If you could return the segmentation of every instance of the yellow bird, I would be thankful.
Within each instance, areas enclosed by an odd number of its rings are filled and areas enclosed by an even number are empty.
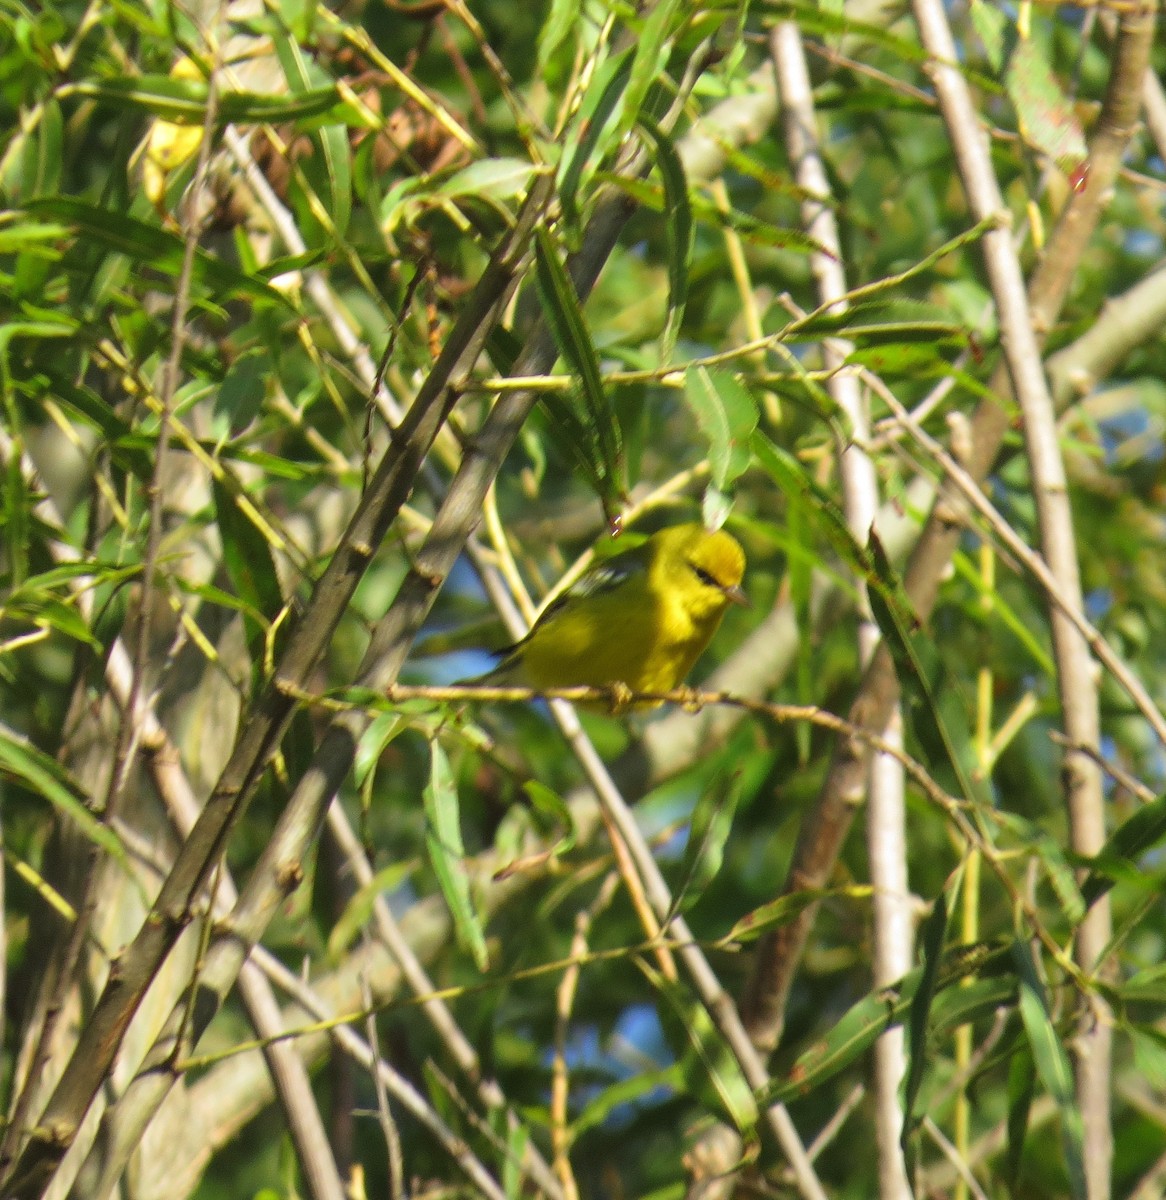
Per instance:
[[[730,603],[748,604],[741,586],[746,560],[740,544],[725,531],[710,532],[697,523],[667,527],[636,547],[598,562],[543,613],[523,640],[501,652],[506,656],[497,668],[473,682],[544,689],[560,687],[625,685],[634,692],[662,692],[679,686],[711,639]]]

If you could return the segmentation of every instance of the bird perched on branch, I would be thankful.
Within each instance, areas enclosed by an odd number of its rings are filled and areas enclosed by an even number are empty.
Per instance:
[[[598,562],[542,614],[524,639],[501,652],[505,656],[497,668],[472,682],[503,686],[524,686],[538,689],[625,684],[632,692],[662,692],[678,687],[708,644],[729,605],[749,603],[740,587],[745,567],[745,554],[737,541],[725,531],[711,532],[692,522],[663,529],[635,547]]]

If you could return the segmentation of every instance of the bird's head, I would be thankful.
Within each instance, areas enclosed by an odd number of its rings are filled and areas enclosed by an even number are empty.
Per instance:
[[[736,539],[723,530],[711,532],[699,524],[694,523],[671,527],[656,536],[661,539],[660,555],[671,564],[671,570],[682,572],[688,577],[682,584],[678,581],[697,616],[719,614],[730,603],[748,606],[748,601],[741,587],[745,566],[745,554]]]

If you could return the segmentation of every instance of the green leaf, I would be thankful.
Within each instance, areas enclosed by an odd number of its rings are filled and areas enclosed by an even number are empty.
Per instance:
[[[114,832],[95,817],[88,807],[88,798],[74,779],[59,763],[7,728],[0,726],[0,772],[18,781],[30,791],[48,801],[63,818],[75,825],[82,835],[128,869],[128,861],[124,847]]]
[[[147,113],[175,124],[200,125],[204,124],[208,89],[205,81],[177,79],[167,75],[143,75],[138,77],[80,81],[63,85],[56,90],[58,98],[76,97]],[[343,99],[337,87],[306,88],[297,94],[264,94],[230,90],[220,91],[217,103],[216,124],[282,124],[306,118],[334,117],[352,125],[367,126],[367,119]]]
[[[680,1091],[684,1088],[684,1073],[680,1062],[665,1068],[641,1070],[629,1077],[602,1089],[593,1099],[588,1100],[579,1114],[571,1123],[571,1132],[576,1139],[586,1131],[602,1125],[618,1109],[645,1097],[658,1088]]]
[[[1008,16],[1001,10],[982,0],[972,0],[970,11],[973,26],[985,50],[986,56],[993,70],[999,73],[1003,72],[1009,24]]]
[[[824,1035],[799,1056],[785,1080],[776,1080],[758,1099],[761,1104],[791,1101],[805,1095],[861,1057],[882,1033],[906,1020],[929,967],[917,968],[891,986],[874,990],[855,1003]],[[945,1026],[953,1020],[963,1024],[972,1005],[996,1007],[1013,986],[1010,976],[999,973],[1007,963],[1007,952],[978,946],[950,950],[935,977],[934,1001],[929,1008],[938,1013],[941,1004],[951,1004],[943,1010]],[[977,991],[970,998],[962,996],[965,980],[971,979]],[[945,999],[948,992],[957,994],[952,1002]]]
[[[690,819],[688,836],[681,868],[680,881],[675,890],[680,910],[685,911],[702,896],[705,889],[717,875],[723,862],[724,848],[727,842],[742,789],[742,772],[738,769],[715,777],[702,791]]]
[[[581,9],[576,0],[551,0],[548,13],[539,34],[538,45],[536,77],[541,78],[545,77],[548,64],[558,50],[578,24],[582,15]]]
[[[1037,1074],[1060,1114],[1063,1150],[1073,1200],[1086,1200],[1084,1165],[1084,1135],[1080,1111],[1077,1105],[1070,1061],[1050,1017],[1044,992],[1028,942],[1019,938],[1013,945],[1013,956],[1018,966],[1020,983],[1019,1008]]]
[[[1067,175],[1074,172],[1088,159],[1088,150],[1083,129],[1071,103],[1061,87],[1043,53],[1032,38],[1020,38],[1014,47],[1004,74],[1006,90],[1016,110],[1020,132],[1027,142],[1052,159]]]
[[[570,806],[554,791],[537,780],[528,780],[523,785],[523,789],[530,801],[533,809],[543,823],[549,821],[554,831],[562,831],[549,852],[556,857],[567,853],[575,846],[577,834],[576,825]]]
[[[184,253],[184,241],[177,235],[135,219],[124,212],[113,212],[72,197],[57,196],[31,200],[23,207],[31,214],[52,219],[69,225],[75,237],[92,241],[116,253],[124,254],[135,261],[174,277],[180,274]],[[290,307],[289,302],[280,292],[261,280],[243,274],[201,249],[196,249],[191,275],[196,283],[220,293],[269,302],[285,310]]]
[[[1035,1091],[1035,1076],[1031,1054],[1023,1047],[1019,1047],[1009,1056],[1008,1071],[1008,1096],[1006,1178],[1012,1185],[1018,1180],[1031,1106]]]
[[[624,491],[623,482],[622,438],[617,417],[603,386],[596,352],[586,325],[575,289],[544,229],[536,230],[535,250],[536,276],[543,311],[561,356],[577,378],[584,411],[582,415],[572,410],[571,402],[554,393],[543,393],[544,407],[556,422],[594,486],[610,519],[618,507]]]
[[[894,661],[902,688],[915,700],[905,708],[922,742],[933,740],[942,745],[965,798],[985,808],[991,808],[991,794],[987,784],[977,771],[978,762],[965,701],[934,641],[919,628],[897,574],[887,558],[877,537],[871,533],[871,548],[878,572],[869,591],[872,612]]]
[[[343,125],[329,124],[315,130],[309,135],[315,151],[301,162],[301,169],[328,216],[335,236],[344,237],[351,215],[352,193],[351,162],[348,132]],[[323,69],[305,56],[294,36],[286,28],[278,28],[273,35],[273,42],[291,94],[297,96],[310,92],[315,84],[326,78]]]
[[[327,952],[329,959],[334,963],[339,963],[348,949],[356,939],[370,918],[376,901],[381,895],[394,892],[414,870],[414,864],[406,862],[397,862],[380,870],[351,897],[334,925],[328,937]]]
[[[402,715],[396,711],[387,711],[377,715],[362,735],[359,741],[354,762],[354,777],[358,785],[363,788],[366,782],[375,775],[375,770],[388,745],[406,728]]]
[[[886,1030],[901,1024],[909,1012],[911,1002],[922,978],[922,969],[917,969],[895,984],[869,994],[855,1004],[831,1028],[825,1036],[817,1039],[809,1050],[800,1055],[786,1078],[775,1080],[758,1099],[761,1104],[787,1103],[806,1095],[862,1056]]]
[[[712,480],[717,488],[723,490],[736,481],[750,463],[750,442],[758,421],[758,407],[751,395],[732,373],[722,368],[708,368],[701,366],[687,371],[685,378],[685,398],[709,444],[709,456]]]
[[[71,231],[69,226],[64,224],[19,219],[21,214],[13,214],[17,218],[13,224],[0,229],[0,254],[13,254],[28,249],[51,245],[67,237]]]
[[[694,239],[692,212],[683,164],[670,137],[655,123],[644,116],[640,123],[656,146],[656,165],[664,186],[664,230],[666,235],[669,285],[668,313],[662,338],[661,361],[666,363],[671,360],[687,303],[688,285]]]
[[[520,1200],[528,1194],[528,1183],[525,1165],[530,1134],[528,1127],[519,1121],[507,1122],[506,1149],[503,1167],[502,1183],[506,1200]]]
[[[904,1092],[904,1114],[902,1139],[905,1146],[914,1125],[914,1110],[928,1057],[926,1051],[928,1027],[946,938],[948,915],[945,896],[940,892],[933,904],[932,910],[920,932],[920,938],[923,961],[919,984],[911,1001],[907,1031],[909,1062]]]
[[[755,940],[772,927],[791,922],[807,908],[828,897],[842,895],[857,899],[869,898],[870,887],[852,887],[843,889],[833,888],[800,889],[783,895],[758,907],[736,921],[730,930],[716,942],[721,946],[735,946]]]
[[[758,463],[790,498],[802,504],[803,510],[821,535],[825,537],[854,574],[869,581],[876,577],[874,561],[869,551],[855,540],[850,531],[843,511],[831,496],[814,481],[801,463],[792,455],[772,442],[764,433],[757,431],[752,436],[750,444]]]
[[[740,1067],[705,1008],[679,983],[669,980],[651,969],[642,958],[636,961],[666,1002],[659,1006],[660,1018],[672,1042],[684,1048],[676,1051],[685,1090],[716,1112],[740,1133],[747,1134],[754,1128],[758,1110],[752,1091],[742,1073]]]
[[[224,415],[229,419],[231,427],[236,430],[246,429],[258,415],[266,393],[266,380],[270,370],[270,360],[264,353],[254,351],[240,356],[232,362],[219,388],[214,405],[216,414]]]
[[[233,587],[244,606],[242,610],[249,629],[248,642],[254,671],[261,670],[264,657],[264,641],[273,622],[284,606],[284,602],[271,549],[266,539],[247,514],[239,505],[235,496],[218,478],[212,483],[216,511],[223,550],[223,561]]]
[[[430,776],[423,795],[427,823],[426,842],[431,863],[452,918],[460,946],[471,954],[479,971],[486,972],[489,964],[483,926],[473,901],[465,865],[466,857],[460,826],[460,807],[455,783],[448,759],[439,742],[430,739]]]
[[[1080,888],[1086,906],[1091,906],[1103,895],[1110,890],[1124,867],[1136,870],[1135,858],[1155,846],[1166,837],[1166,793],[1138,810],[1112,833],[1092,862],[1094,866]]]
[[[640,118],[642,109],[650,89],[664,73],[668,60],[673,20],[681,5],[681,0],[657,0],[648,11],[648,15],[634,42],[634,55],[627,87],[623,99],[623,110],[619,133],[621,137],[629,131]]]
[[[1166,1091],[1166,1035],[1162,1031],[1151,1026],[1129,1026],[1127,1030],[1133,1049],[1133,1059],[1136,1076],[1145,1082],[1154,1093],[1161,1094]]]
[[[1014,972],[1009,970],[998,974],[985,974],[984,978],[972,980],[964,979],[959,986],[948,986],[936,994],[931,1007],[931,1017],[928,1035],[932,1045],[941,1044],[953,1036],[957,1028],[992,1015],[1001,1008],[1015,1006],[1017,987]]]
[[[539,169],[536,165],[525,159],[501,157],[479,160],[458,171],[442,182],[435,190],[435,195],[457,200],[464,199],[487,200],[507,216],[509,212],[504,202],[517,201],[524,196]]]
[[[594,74],[580,104],[578,112],[563,141],[564,151],[559,168],[558,193],[567,229],[572,234],[577,233],[580,219],[578,195],[586,171],[595,169],[593,160],[599,160],[606,152],[609,139],[617,123],[618,110],[629,81],[632,65],[631,51],[626,50],[604,62]]]
[[[865,339],[873,342],[890,341],[895,344],[921,341],[930,346],[944,340],[960,347],[967,342],[969,331],[962,323],[952,320],[951,314],[940,306],[916,301],[895,299],[860,301],[839,312],[821,312],[799,321],[783,336],[786,342],[816,341],[829,336],[841,336],[856,340]]]

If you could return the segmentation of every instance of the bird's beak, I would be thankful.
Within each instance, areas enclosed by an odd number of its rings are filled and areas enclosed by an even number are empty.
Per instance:
[[[727,600],[734,604],[747,608],[751,607],[750,601],[740,586],[723,587],[723,592]]]

